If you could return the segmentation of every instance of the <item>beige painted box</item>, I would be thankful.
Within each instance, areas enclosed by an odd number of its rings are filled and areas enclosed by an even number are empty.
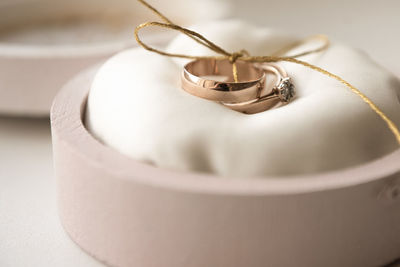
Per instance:
[[[126,32],[129,24],[134,16],[133,12],[123,11],[130,8],[128,4],[118,0],[112,10],[106,9],[108,5],[106,1],[78,0],[65,1],[55,0],[19,0],[11,1],[5,0],[0,2],[0,114],[41,117],[48,116],[51,103],[59,88],[74,75],[86,68],[109,57],[132,43],[127,41]]]
[[[371,267],[384,266],[400,257],[400,149],[375,161],[351,168],[318,174],[289,177],[257,177],[245,179],[230,179],[207,174],[180,172],[158,168],[129,158],[102,144],[92,137],[85,128],[83,120],[87,96],[95,70],[82,73],[67,84],[54,101],[51,116],[55,171],[57,180],[58,204],[62,224],[73,240],[83,249],[101,261],[111,266],[125,267],[132,266],[159,267],[203,267],[207,266],[226,267],[308,267],[313,266],[336,267]]]

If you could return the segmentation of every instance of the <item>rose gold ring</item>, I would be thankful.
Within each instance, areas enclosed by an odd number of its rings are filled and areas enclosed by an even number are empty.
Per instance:
[[[227,60],[205,59],[198,59],[190,62],[184,66],[182,77],[182,88],[191,94],[205,99],[227,103],[238,103],[255,100],[261,97],[261,93],[265,86],[266,75],[264,70],[251,63],[238,60],[236,63],[239,82],[234,82],[232,64]]]
[[[274,86],[269,90],[265,93],[256,99],[251,100],[246,102],[236,103],[228,103],[222,102],[222,104],[236,111],[248,114],[252,114],[261,112],[278,106],[289,102],[293,98],[295,94],[295,90],[290,78],[284,68],[278,65],[270,63],[264,63],[256,65],[259,68],[276,76],[276,82]]]

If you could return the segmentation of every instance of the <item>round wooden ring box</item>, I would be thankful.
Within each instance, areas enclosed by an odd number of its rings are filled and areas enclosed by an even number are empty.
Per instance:
[[[400,149],[377,160],[352,168],[325,173],[287,177],[265,177],[241,179],[214,176],[209,174],[179,172],[159,168],[133,160],[98,142],[85,128],[83,121],[87,96],[95,70],[91,70],[81,74],[66,85],[56,98],[52,108],[51,117],[55,171],[57,182],[59,212],[63,226],[73,240],[83,249],[101,261],[111,266],[194,267],[214,266],[223,267],[291,267],[323,266],[328,267],[372,267],[383,266],[400,257]]]

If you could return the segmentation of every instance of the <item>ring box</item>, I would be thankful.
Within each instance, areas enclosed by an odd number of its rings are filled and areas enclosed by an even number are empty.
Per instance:
[[[48,116],[52,100],[61,86],[80,71],[106,59],[125,48],[135,44],[133,33],[134,26],[144,21],[150,13],[142,9],[136,1],[121,0],[113,1],[112,5],[107,0],[5,0],[0,3],[0,113],[4,114],[37,117]],[[147,39],[155,43],[163,43],[166,35],[159,33],[147,34]]]
[[[316,266],[335,267],[339,266],[368,267],[384,266],[400,256],[400,149],[374,161],[350,168],[323,173],[285,177],[270,177],[235,179],[207,174],[174,171],[155,167],[127,157],[97,141],[85,128],[83,121],[88,92],[96,69],[81,74],[66,85],[56,98],[52,108],[51,117],[55,172],[57,179],[58,203],[61,222],[72,239],[84,250],[99,260],[112,266],[197,267],[212,266],[225,267],[241,267],[290,266],[303,267]]]

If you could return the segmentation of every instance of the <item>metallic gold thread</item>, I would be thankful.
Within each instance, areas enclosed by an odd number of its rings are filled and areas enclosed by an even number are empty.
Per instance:
[[[237,67],[235,63],[238,60],[262,63],[283,61],[290,62],[304,66],[320,73],[336,80],[343,84],[362,99],[386,124],[395,137],[400,146],[400,132],[398,128],[392,120],[370,99],[358,89],[354,86],[340,77],[330,72],[312,64],[296,59],[296,58],[310,54],[320,52],[326,49],[329,45],[329,41],[327,37],[323,35],[316,35],[302,41],[297,42],[275,52],[273,56],[251,56],[244,50],[232,53],[228,52],[198,33],[175,24],[144,0],[137,0],[152,11],[162,19],[166,23],[156,22],[146,22],[141,24],[135,28],[135,38],[139,45],[149,51],[165,56],[192,59],[212,59],[219,60],[228,59],[232,64],[233,77],[235,82],[238,82],[238,78]],[[219,56],[194,56],[190,55],[169,53],[156,49],[145,44],[139,37],[139,31],[144,27],[156,26],[170,29],[178,31],[186,35],[202,45],[221,55]],[[311,39],[318,39],[323,41],[323,45],[321,47],[314,49],[288,57],[275,56],[278,54],[282,54],[303,43]]]

